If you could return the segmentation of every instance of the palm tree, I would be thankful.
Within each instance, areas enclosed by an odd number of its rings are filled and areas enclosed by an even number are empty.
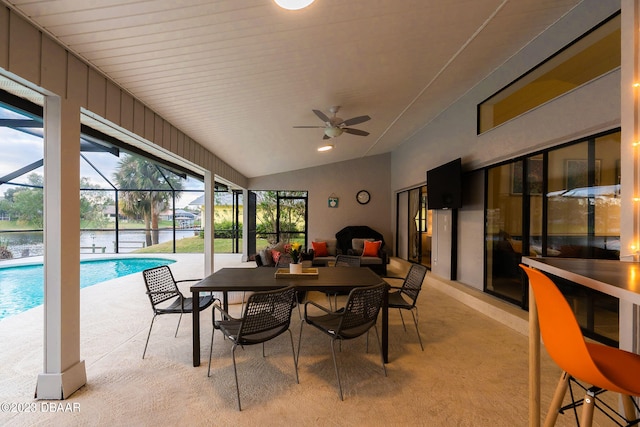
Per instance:
[[[141,157],[127,155],[119,161],[118,169],[114,174],[114,179],[120,191],[119,209],[127,216],[133,218],[142,218],[145,225],[145,235],[147,247],[158,243],[158,221],[160,213],[168,206],[173,196],[172,190],[182,190],[182,183],[179,177],[172,173],[161,169],[155,164]],[[178,192],[176,198],[180,197]]]

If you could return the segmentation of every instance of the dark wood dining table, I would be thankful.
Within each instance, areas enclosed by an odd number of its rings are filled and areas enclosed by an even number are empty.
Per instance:
[[[348,291],[354,288],[375,285],[385,281],[370,269],[365,267],[358,268],[350,267],[317,267],[318,272],[317,276],[305,276],[275,277],[276,269],[267,267],[258,267],[256,268],[224,268],[217,271],[190,287],[194,301],[198,299],[201,292],[222,292],[224,309],[228,308],[228,292],[257,291],[271,290],[289,286],[293,286],[300,291]],[[195,309],[192,316],[193,367],[200,366],[200,313]],[[386,292],[381,312],[382,322],[382,350],[385,363],[388,363],[388,294]]]
[[[640,315],[640,263],[615,260],[546,257],[535,258],[531,257],[522,257],[522,263],[550,274],[603,293],[618,298],[620,306],[620,348],[636,352],[640,347],[640,331],[637,323],[632,320]],[[540,408],[540,333],[535,298],[530,288],[529,293],[529,427],[539,427],[541,415]]]

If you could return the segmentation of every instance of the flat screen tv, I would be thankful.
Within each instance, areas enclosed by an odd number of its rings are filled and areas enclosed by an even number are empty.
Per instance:
[[[462,207],[462,173],[461,158],[452,161],[430,170],[426,171],[427,185],[427,209],[456,209]]]

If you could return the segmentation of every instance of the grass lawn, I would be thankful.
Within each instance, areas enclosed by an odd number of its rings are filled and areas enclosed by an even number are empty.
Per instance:
[[[176,241],[176,253],[204,253],[204,239],[197,236],[183,238]],[[171,241],[136,250],[132,253],[173,253],[173,242]],[[232,239],[223,239],[219,238],[214,240],[214,253],[233,253],[232,243],[233,243]],[[259,240],[256,244],[256,248],[265,248],[268,244],[266,240]]]

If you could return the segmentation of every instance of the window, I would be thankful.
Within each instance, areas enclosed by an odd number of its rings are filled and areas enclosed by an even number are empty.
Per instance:
[[[620,131],[614,131],[581,140],[556,148],[488,168],[486,172],[485,233],[485,291],[526,308],[528,295],[518,266],[523,256],[548,256],[605,259],[619,259],[620,252]],[[618,305],[615,299],[568,283],[556,281],[565,295],[570,300],[585,334],[610,344],[616,344],[618,337]]]
[[[256,191],[250,193],[250,198],[255,197],[255,203],[250,203],[250,215],[255,216],[255,229],[249,227],[249,243],[250,251],[261,249],[279,242],[291,243],[295,242],[300,243],[303,247],[307,248],[307,205],[308,197],[306,191]]]
[[[618,14],[597,27],[497,93],[478,105],[478,133],[482,133],[510,120],[584,84],[619,67],[621,63],[620,28],[620,15]]]

